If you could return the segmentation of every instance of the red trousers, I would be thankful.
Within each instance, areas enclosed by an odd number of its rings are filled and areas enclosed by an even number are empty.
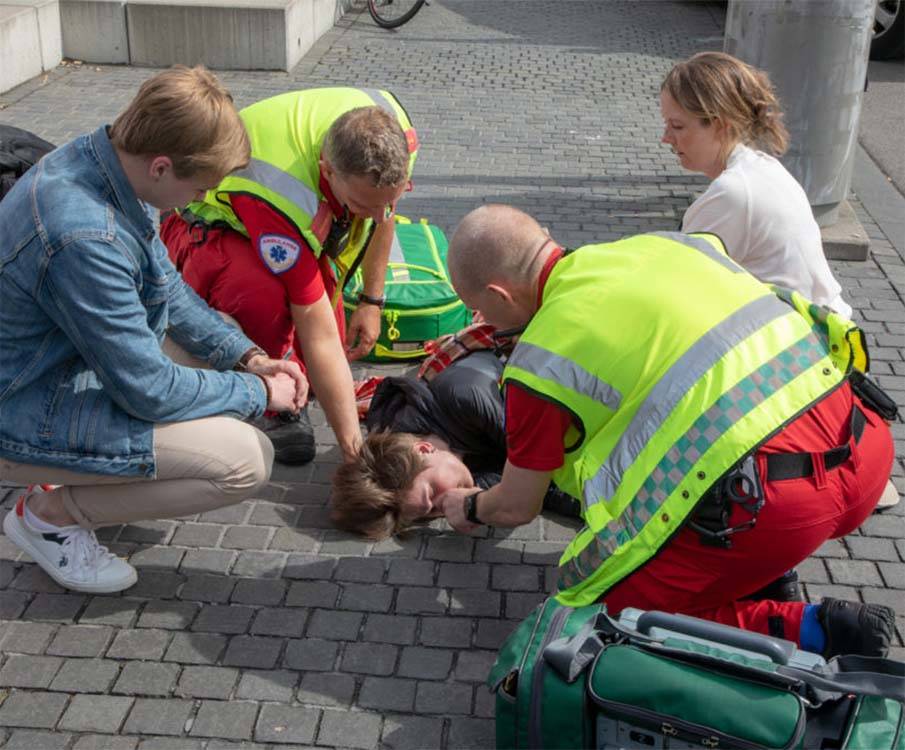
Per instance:
[[[844,536],[857,528],[873,510],[888,480],[894,456],[893,436],[883,419],[862,405],[846,384],[765,444],[757,454],[762,478],[765,474],[765,454],[783,452],[822,452],[850,442],[850,412],[853,398],[868,417],[861,439],[847,462],[825,473],[825,487],[816,476],[763,483],[766,500],[754,528],[734,534],[730,550],[701,544],[698,534],[685,526],[653,559],[615,586],[603,598],[612,614],[629,607],[682,613],[762,633],[771,633],[770,619],[781,618],[783,637],[798,643],[804,602],[747,601],[743,599],[802,562],[827,540]],[[732,526],[745,521],[750,516],[737,505],[731,519]]]
[[[165,219],[160,228],[160,235],[168,250],[170,258],[185,280],[211,307],[235,318],[247,336],[274,358],[282,358],[292,348],[291,358],[305,370],[303,349],[297,337],[291,314],[289,297],[284,282],[264,265],[248,238],[232,229],[209,229],[201,242],[201,231],[197,227],[193,234],[188,224],[175,213]],[[336,281],[326,255],[318,263],[327,296],[331,298],[335,290]],[[341,339],[345,339],[345,321],[341,298],[333,309]]]

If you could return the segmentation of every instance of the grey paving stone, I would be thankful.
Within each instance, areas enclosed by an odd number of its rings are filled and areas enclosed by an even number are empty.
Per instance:
[[[201,704],[194,723],[190,732],[192,736],[212,737],[239,740],[251,738],[258,712],[258,705],[254,703],[234,701],[224,702],[204,700]]]
[[[123,526],[117,538],[122,541],[155,544],[165,544],[171,539],[172,533],[177,524],[172,521],[162,520],[154,520],[137,522]]]
[[[190,664],[215,664],[223,653],[227,644],[227,636],[179,632],[175,634],[163,658],[168,661]]]
[[[324,711],[317,737],[317,744],[322,745],[333,745],[351,748],[370,748],[375,747],[380,737],[381,727],[381,719],[379,715],[361,712],[347,712],[332,710]]]
[[[529,593],[518,593],[510,592],[505,594],[505,609],[506,617],[520,620],[529,615],[546,596],[545,592]]]
[[[826,563],[833,583],[843,585],[881,585],[882,581],[876,563],[869,561],[828,559]]]
[[[196,740],[185,738],[149,737],[140,740],[139,746],[138,750],[202,750],[203,744],[200,740]]]
[[[865,602],[870,603],[883,604],[892,608],[900,616],[905,616],[905,597],[901,596],[901,591],[893,590],[885,588],[865,587],[861,592]]]
[[[423,618],[419,641],[425,646],[452,647],[457,647],[461,648],[469,646],[472,639],[473,623],[470,619]]]
[[[445,680],[449,674],[454,653],[445,649],[441,649],[418,647],[403,648],[400,658],[397,672],[398,676],[426,679]]]
[[[214,605],[209,605],[202,608],[192,625],[192,630],[200,632],[235,633],[243,633],[247,631],[255,612],[254,608],[231,605],[218,606]]]
[[[257,610],[250,632],[255,635],[268,635],[294,637],[300,637],[304,630],[308,614],[306,610],[300,609],[272,608],[264,608]]]
[[[226,699],[230,697],[235,686],[239,673],[237,669],[221,667],[187,666],[182,670],[178,684],[175,690],[176,695],[194,698],[203,698]]]
[[[457,616],[488,617],[499,617],[502,606],[502,597],[501,592],[472,590],[452,590],[450,594],[449,614]]]
[[[850,556],[842,541],[837,539],[829,539],[814,553],[815,556],[820,557],[847,558]]]
[[[166,546],[152,546],[136,550],[129,558],[129,562],[138,569],[157,569],[175,571],[179,566],[185,553],[184,549]]]
[[[236,698],[241,700],[264,701],[287,703],[291,702],[299,677],[295,671],[283,670],[251,670],[243,673],[236,692]]]
[[[186,552],[179,570],[186,575],[194,575],[204,573],[222,575],[229,573],[237,553],[231,550],[207,549],[190,549]]]
[[[107,659],[67,659],[51,684],[51,689],[64,692],[93,693],[107,693],[120,671],[120,663]]]
[[[19,618],[26,608],[31,598],[29,594],[21,592],[16,592],[0,591],[0,618],[10,620]]]
[[[415,712],[419,714],[440,714],[444,715],[461,714],[470,714],[472,707],[472,686],[467,684],[420,681],[417,686],[415,704]]]
[[[336,558],[304,554],[290,554],[283,572],[283,577],[297,579],[330,579],[337,564]]]
[[[170,663],[138,662],[134,661],[126,663],[119,678],[114,687],[113,692],[131,695],[164,696],[169,695],[176,683],[180,669],[179,665]]]
[[[452,562],[471,562],[475,540],[471,538],[452,534],[447,536],[434,537],[429,539],[424,555],[425,559],[431,559]]]
[[[462,589],[479,589],[483,590],[488,588],[490,567],[485,563],[448,563],[441,563],[438,578],[438,586]]]
[[[381,745],[389,750],[422,750],[426,748],[439,748],[442,744],[443,720],[439,718],[408,715],[385,715]]]
[[[210,574],[188,575],[179,594],[180,599],[203,602],[222,603],[228,602],[239,579],[229,576]]]
[[[297,606],[306,607],[334,607],[340,592],[340,587],[336,584],[325,581],[308,581],[304,582],[292,582],[286,597],[286,605],[293,607]]]
[[[520,621],[512,620],[479,619],[475,639],[475,646],[481,648],[493,649],[494,650],[498,649],[509,635],[518,625]]]
[[[374,558],[378,557],[393,558],[417,558],[422,544],[423,536],[412,534],[405,538],[391,538],[385,539],[375,544],[371,550],[370,556]]]
[[[905,538],[905,516],[892,515],[888,513],[870,515],[861,527],[861,532],[867,536],[888,537],[886,538],[900,539]]]
[[[288,744],[306,744],[313,742],[321,712],[316,709],[301,707],[292,707],[269,704],[262,706],[254,732],[255,739],[261,742]]]
[[[526,543],[519,540],[509,539],[480,539],[475,542],[474,558],[477,562],[517,564],[522,560],[522,554]]]
[[[190,602],[170,601],[150,601],[144,609],[138,620],[137,627],[170,630],[183,630],[189,627],[200,608],[198,604]]]
[[[88,734],[80,735],[71,750],[136,750],[140,738],[134,737]]]
[[[390,585],[347,583],[343,585],[339,606],[343,609],[373,612],[387,612],[391,609],[394,590]]]
[[[57,594],[65,593],[65,589],[57,584],[40,568],[36,565],[25,565],[20,568],[11,585],[10,588],[17,590],[32,592],[39,592]]]
[[[130,589],[130,596],[152,599],[171,599],[175,597],[179,589],[186,580],[185,576],[174,571],[150,570],[144,570],[140,576],[135,586]]]
[[[348,557],[339,559],[335,575],[336,580],[366,583],[378,583],[382,581],[388,565],[384,559],[362,558]]]
[[[419,588],[400,588],[397,593],[395,611],[399,614],[444,614],[449,606],[450,597],[448,591],[443,589],[417,587]]]
[[[389,562],[387,578],[388,583],[396,585],[432,586],[435,580],[437,564],[433,561],[408,559],[394,559]]]
[[[297,696],[297,700],[301,703],[318,706],[345,707],[351,705],[356,685],[355,678],[351,675],[336,673],[318,673],[303,674]]]
[[[304,671],[328,671],[333,669],[338,651],[338,643],[309,637],[301,640],[290,640],[287,644],[282,663],[288,668]]]
[[[41,654],[46,649],[58,627],[54,624],[22,622],[11,622],[6,625],[0,638],[0,652],[4,653]]]
[[[139,600],[116,597],[94,597],[79,618],[79,624],[109,625],[115,627],[123,628],[132,626],[135,621],[139,608],[145,603]]]
[[[226,506],[203,513],[199,518],[200,523],[215,524],[240,524],[245,522],[253,505],[252,503],[244,502],[234,505]]]
[[[18,729],[13,731],[3,746],[4,750],[66,750],[71,742],[72,735],[65,733]]]
[[[370,614],[367,618],[363,634],[364,640],[405,645],[414,643],[417,619],[413,617],[407,617],[377,614]]]
[[[361,691],[357,702],[362,708],[371,709],[381,712],[390,711],[413,712],[416,681],[396,678],[366,677],[363,682]]]
[[[108,733],[116,733],[121,726],[134,701],[133,698],[99,695],[74,695],[59,723],[61,729],[74,731]]]
[[[235,636],[231,640],[223,659],[223,665],[263,669],[273,669],[277,662],[284,643],[283,639],[259,636]]]
[[[390,675],[394,671],[399,650],[396,646],[385,644],[357,642],[346,644],[342,659],[342,670],[350,672],[377,675]]]
[[[259,501],[255,503],[250,517],[247,524],[276,527],[292,527],[299,513],[298,508],[291,504]],[[239,520],[235,523],[242,523],[245,521]]]
[[[509,591],[537,591],[540,587],[540,578],[536,567],[523,565],[498,565],[493,568],[491,588]]]
[[[846,538],[846,544],[854,558],[864,560],[900,561],[895,546],[895,540],[886,538],[864,537],[851,535]]]
[[[247,549],[260,550],[266,547],[272,532],[271,528],[260,526],[232,526],[227,529],[221,541],[221,547],[226,548],[249,550]]]
[[[312,613],[309,623],[307,635],[314,638],[321,638],[331,640],[356,640],[364,617],[360,612],[340,612],[321,609],[317,609]]]
[[[495,725],[492,719],[457,718],[450,723],[448,743],[449,748],[460,748],[464,750],[479,749],[493,747],[495,735]]]
[[[270,580],[240,579],[232,592],[231,601],[235,603],[256,605],[273,606],[281,603],[286,594],[287,582],[283,580]]]
[[[455,669],[453,675],[456,680],[467,682],[485,682],[496,659],[497,652],[486,650],[468,650],[458,652]]]
[[[56,725],[66,706],[70,696],[65,694],[36,691],[25,691],[17,690],[10,693],[0,707],[0,726],[5,727],[52,728]]]
[[[24,619],[38,621],[48,621],[66,623],[73,622],[85,604],[87,597],[73,594],[52,594],[38,593],[28,606],[23,616]]]
[[[905,589],[905,563],[891,562],[880,562],[879,565],[881,575],[886,586],[896,589]]]
[[[490,691],[485,684],[478,684],[475,689],[475,703],[472,716],[486,718],[495,718],[496,710],[496,697]]]
[[[119,659],[132,659],[146,661],[156,661],[162,658],[173,634],[171,631],[150,629],[138,629],[136,630],[122,630],[117,633],[107,652],[107,657]]]
[[[244,551],[239,553],[238,557],[233,567],[234,575],[256,578],[278,578],[282,573],[287,560],[287,554],[280,552]]]
[[[319,546],[323,532],[296,528],[278,528],[270,542],[269,548],[277,551],[294,552],[314,552]]]
[[[59,628],[47,650],[47,654],[69,657],[97,657],[102,655],[113,634],[112,628],[101,626],[75,625],[73,626],[63,626]]]
[[[204,547],[216,547],[224,531],[224,527],[216,524],[184,523],[177,528],[170,543],[173,546],[193,548]]]
[[[137,734],[162,735],[181,735],[193,709],[193,702],[188,700],[168,699],[138,699],[134,704],[124,727],[125,732]]]
[[[45,656],[21,655],[10,655],[0,671],[0,686],[24,688],[47,688],[64,662],[61,658]]]
[[[805,560],[796,567],[800,580],[807,583],[825,584],[829,583],[829,576],[824,559],[811,557]]]

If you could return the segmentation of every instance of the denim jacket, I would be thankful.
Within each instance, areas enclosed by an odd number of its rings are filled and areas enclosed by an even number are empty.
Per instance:
[[[170,261],[151,218],[151,209],[137,199],[103,127],[48,154],[17,183],[0,205],[0,457],[16,462],[58,467],[86,473],[154,477],[153,424],[221,415],[244,418],[261,414],[266,404],[266,390],[257,376],[228,370],[254,344],[235,327],[228,325],[187,286]],[[190,353],[207,361],[213,370],[199,370],[174,364],[160,349],[165,333]]]

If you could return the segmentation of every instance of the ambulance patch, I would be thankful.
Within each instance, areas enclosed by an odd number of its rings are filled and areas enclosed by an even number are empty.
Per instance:
[[[259,252],[263,261],[274,274],[281,274],[291,269],[297,261],[301,250],[299,243],[287,236],[272,234],[261,235],[259,242]]]

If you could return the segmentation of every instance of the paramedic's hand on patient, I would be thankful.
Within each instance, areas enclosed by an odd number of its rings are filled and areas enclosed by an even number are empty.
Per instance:
[[[437,498],[434,505],[441,507],[448,523],[457,531],[464,533],[469,533],[481,527],[467,520],[465,514],[465,499],[476,492],[475,486],[467,488],[457,488],[448,490]]]
[[[346,357],[351,361],[366,355],[372,350],[380,333],[381,317],[381,309],[376,305],[364,303],[360,303],[352,315],[349,321],[346,339]]]

